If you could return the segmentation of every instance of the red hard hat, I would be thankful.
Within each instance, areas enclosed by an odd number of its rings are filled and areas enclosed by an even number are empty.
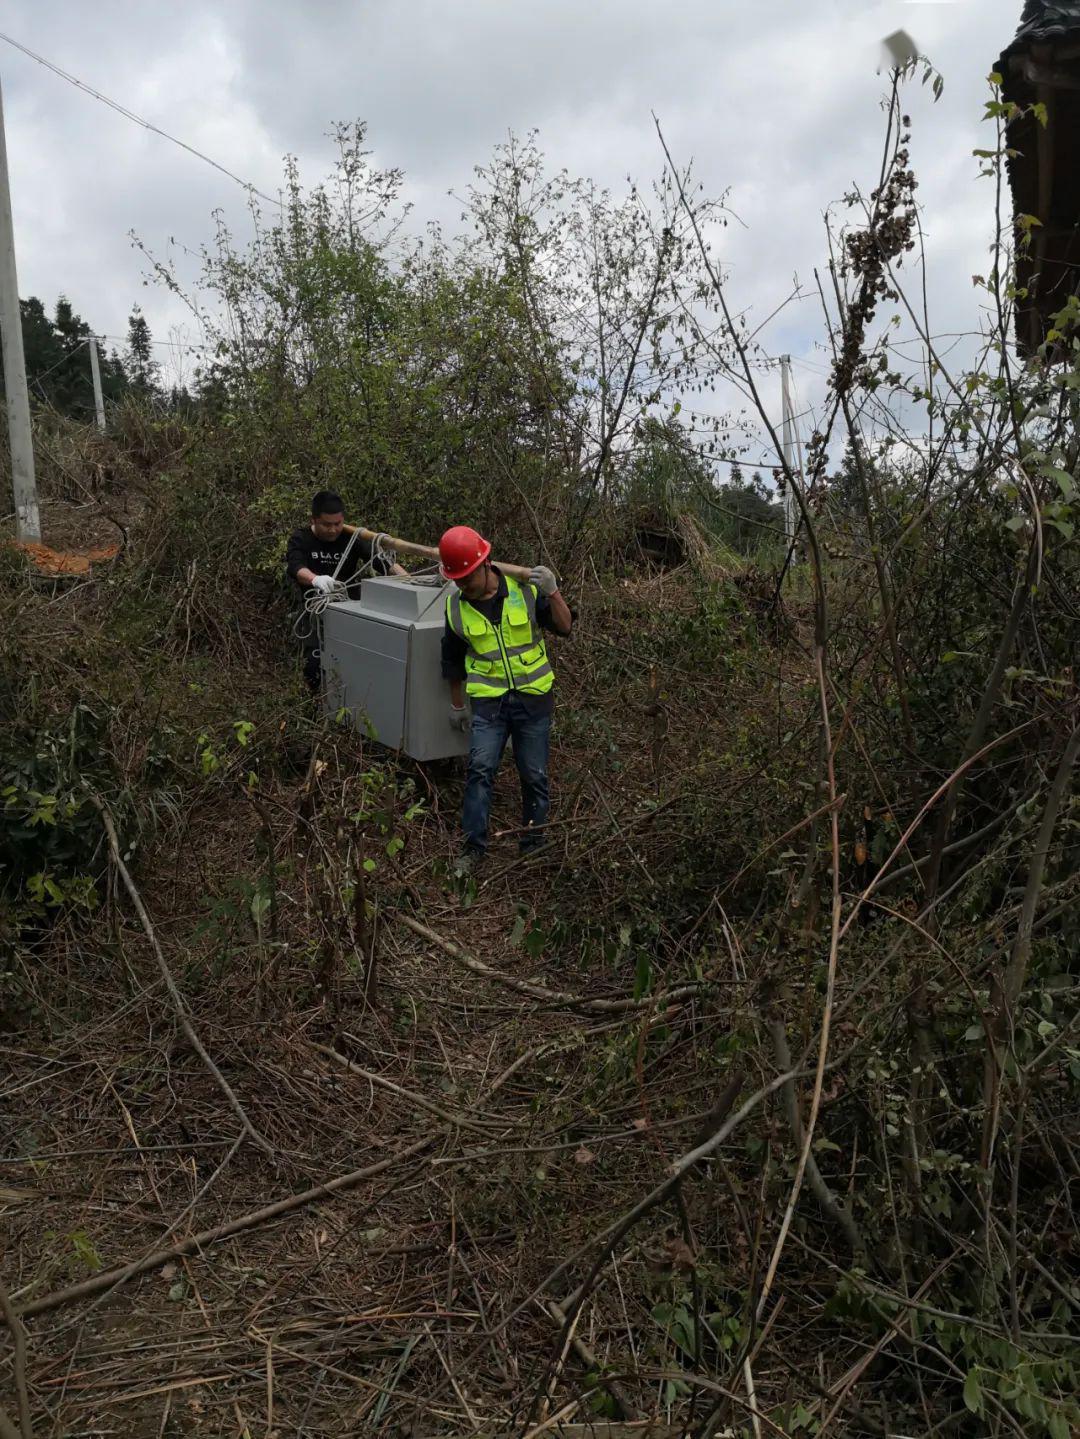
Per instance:
[[[439,542],[440,570],[444,579],[456,581],[464,578],[481,565],[491,554],[491,544],[475,530],[466,526],[453,526],[444,533]]]

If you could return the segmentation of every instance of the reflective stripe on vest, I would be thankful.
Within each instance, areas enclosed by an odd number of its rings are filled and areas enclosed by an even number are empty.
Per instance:
[[[544,694],[552,688],[554,677],[536,615],[536,590],[530,585],[523,585],[506,575],[507,594],[503,602],[500,624],[497,628],[455,588],[447,597],[446,614],[451,630],[466,643],[466,690],[470,698],[496,698],[512,690],[530,694]]]

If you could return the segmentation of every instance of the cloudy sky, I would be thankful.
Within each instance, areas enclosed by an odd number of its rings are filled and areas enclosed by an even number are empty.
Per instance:
[[[793,275],[808,283],[824,252],[822,213],[856,181],[872,186],[881,154],[881,38],[906,28],[945,77],[941,101],[916,84],[909,99],[928,246],[933,327],[943,333],[969,328],[976,313],[970,275],[985,268],[992,197],[970,151],[991,141],[980,121],[988,71],[1016,28],[1021,0],[686,0],[665,6],[653,0],[224,0],[166,5],[155,0],[5,0],[0,24],[5,34],[274,195],[286,151],[297,155],[308,180],[322,178],[333,161],[327,134],[334,120],[365,119],[377,164],[402,167],[418,224],[435,217],[453,229],[460,209],[450,198],[503,137],[535,128],[552,163],[622,190],[628,173],[644,182],[659,172],[659,151],[649,112],[656,110],[677,161],[692,158],[708,193],[727,191],[742,223],[723,232],[732,299],[762,320],[791,289]],[[127,236],[134,229],[156,254],[196,248],[212,235],[212,211],[221,210],[240,236],[247,232],[243,190],[206,164],[112,111],[17,50],[0,42],[0,55],[21,291],[51,303],[62,290],[100,333],[122,336],[132,302],[140,302],[158,340],[199,338],[177,298],[144,283],[146,264]],[[815,300],[790,306],[762,333],[769,350],[794,354],[801,404],[820,394],[822,324]]]

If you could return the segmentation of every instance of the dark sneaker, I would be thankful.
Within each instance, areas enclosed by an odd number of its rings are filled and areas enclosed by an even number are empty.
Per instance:
[[[483,859],[483,852],[475,849],[465,849],[458,856],[453,868],[453,872],[456,877],[463,879],[472,876]]]

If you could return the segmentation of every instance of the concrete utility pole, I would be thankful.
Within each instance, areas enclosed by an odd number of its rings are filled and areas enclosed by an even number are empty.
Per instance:
[[[793,488],[796,476],[800,476],[800,466],[796,459],[797,432],[790,390],[790,355],[780,356],[782,401],[782,443],[784,458],[788,472],[785,483],[784,506],[785,532],[789,546],[794,539],[799,513]]]
[[[25,542],[41,542],[41,529],[35,477],[29,403],[27,390],[4,124],[2,94],[0,89],[0,330],[11,454],[17,540]]]
[[[87,343],[89,348],[94,395],[97,428],[104,433],[106,427],[102,386],[96,336],[90,336]]]

